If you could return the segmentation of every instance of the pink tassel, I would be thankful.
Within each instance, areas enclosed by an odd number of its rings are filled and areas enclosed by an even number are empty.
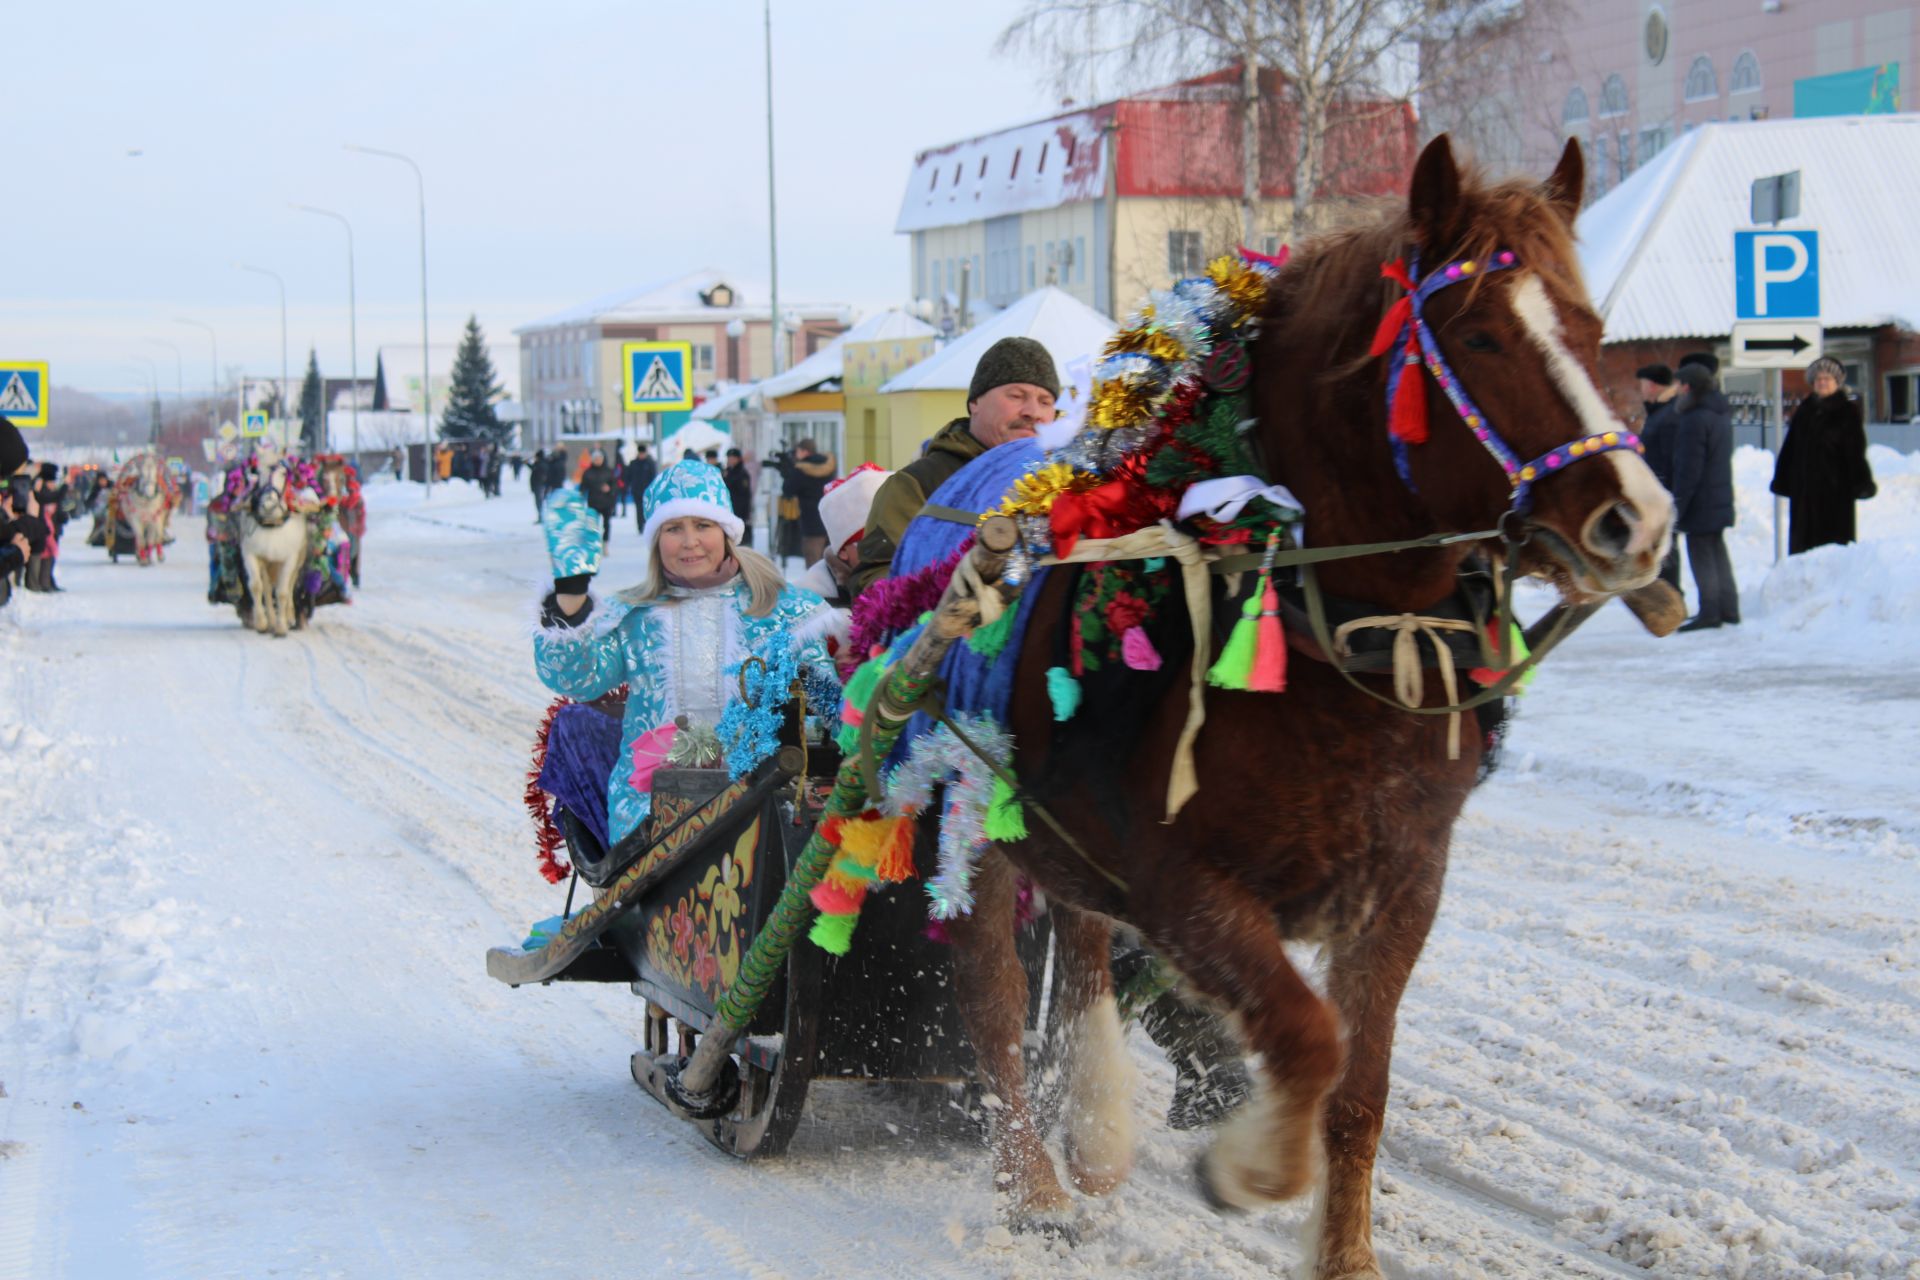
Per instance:
[[[635,768],[629,780],[638,792],[650,794],[653,775],[662,764],[670,751],[677,732],[677,725],[669,724],[647,732],[635,740],[632,751]]]
[[[1270,580],[1265,583],[1256,642],[1256,651],[1248,686],[1253,691],[1280,692],[1286,689],[1287,642],[1280,618],[1277,593]]]
[[[1122,634],[1122,657],[1128,668],[1139,671],[1156,671],[1162,666],[1162,659],[1142,628],[1134,625]]]

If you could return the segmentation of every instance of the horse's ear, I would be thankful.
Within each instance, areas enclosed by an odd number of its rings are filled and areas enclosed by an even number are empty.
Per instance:
[[[1569,138],[1557,165],[1542,187],[1542,192],[1549,202],[1559,210],[1571,227],[1579,212],[1585,181],[1583,153],[1578,138]]]
[[[1432,253],[1448,250],[1457,238],[1461,199],[1460,175],[1447,134],[1442,133],[1429,142],[1417,160],[1410,187],[1408,204],[1410,219],[1423,248]]]

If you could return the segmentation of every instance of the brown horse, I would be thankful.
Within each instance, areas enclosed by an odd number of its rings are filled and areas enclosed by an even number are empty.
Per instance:
[[[1071,1207],[1032,1120],[1019,1052],[1028,988],[1009,939],[1015,869],[1032,876],[1054,904],[1067,976],[1060,1007],[1077,1036],[1065,1133],[1069,1173],[1082,1191],[1107,1191],[1128,1173],[1127,1070],[1108,969],[1107,920],[1127,921],[1176,966],[1191,990],[1220,1007],[1261,1062],[1257,1096],[1225,1123],[1197,1169],[1204,1193],[1215,1205],[1248,1208],[1297,1196],[1320,1178],[1316,1277],[1379,1276],[1370,1239],[1371,1176],[1386,1100],[1397,1005],[1437,912],[1453,826],[1477,775],[1479,735],[1467,734],[1451,760],[1445,716],[1417,716],[1362,695],[1327,664],[1296,659],[1284,694],[1206,691],[1206,722],[1194,749],[1200,789],[1169,825],[1163,808],[1168,772],[1187,709],[1185,619],[1155,635],[1167,660],[1156,676],[1130,675],[1140,693],[1089,703],[1064,724],[1051,720],[1044,673],[1059,652],[1071,581],[1059,570],[1046,583],[1019,661],[1011,718],[1024,785],[1102,866],[1098,873],[1041,821],[979,870],[976,912],[956,930],[960,1003],[996,1108],[993,1158],[1015,1225],[1050,1227]],[[1306,245],[1280,273],[1254,354],[1255,440],[1267,474],[1302,500],[1306,546],[1370,543],[1493,527],[1514,502],[1515,486],[1444,396],[1427,398],[1427,442],[1408,447],[1408,480],[1396,473],[1383,394],[1392,362],[1369,355],[1375,330],[1402,289],[1382,283],[1382,263],[1413,256],[1437,267],[1512,252],[1514,266],[1432,294],[1424,316],[1452,372],[1511,451],[1524,460],[1620,427],[1596,387],[1600,326],[1579,273],[1571,235],[1584,169],[1572,143],[1547,183],[1486,184],[1460,171],[1444,136],[1420,155],[1404,213]],[[1552,469],[1532,491],[1519,570],[1555,581],[1568,601],[1589,602],[1648,584],[1670,541],[1671,503],[1637,454],[1613,450]],[[1319,572],[1325,590],[1393,614],[1426,610],[1451,595],[1468,548],[1459,545],[1335,562]],[[1326,996],[1309,986],[1282,948],[1291,939],[1324,947]]]

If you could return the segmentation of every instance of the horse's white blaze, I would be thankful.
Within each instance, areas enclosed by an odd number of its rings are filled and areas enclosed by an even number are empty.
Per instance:
[[[1068,1097],[1070,1147],[1075,1174],[1113,1183],[1124,1179],[1130,1169],[1135,1138],[1132,1103],[1136,1088],[1136,1072],[1125,1045],[1114,996],[1110,993],[1093,1002],[1078,1021],[1070,1040],[1073,1055]]]
[[[1580,420],[1585,435],[1627,430],[1611,411],[1584,366],[1573,355],[1564,341],[1558,313],[1541,280],[1528,274],[1511,293],[1515,315],[1545,357],[1550,376]],[[1671,500],[1640,455],[1615,450],[1602,456],[1614,466],[1623,498],[1638,515],[1626,554],[1632,555],[1657,546],[1662,556],[1670,534]]]

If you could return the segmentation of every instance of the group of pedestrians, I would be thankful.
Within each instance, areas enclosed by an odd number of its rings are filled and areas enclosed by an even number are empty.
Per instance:
[[[67,518],[63,506],[65,488],[56,465],[47,461],[34,466],[23,436],[8,420],[0,416],[0,606],[8,602],[16,585],[37,593],[62,591],[54,577],[54,567]]]
[[[1641,432],[1649,465],[1673,497],[1676,534],[1684,537],[1699,604],[1696,612],[1679,630],[1700,631],[1741,623],[1738,589],[1724,534],[1735,522],[1732,415],[1729,402],[1717,385],[1718,359],[1709,352],[1684,354],[1675,368],[1656,363],[1636,370],[1646,415]],[[1789,500],[1789,553],[1797,554],[1827,543],[1851,543],[1855,537],[1854,502],[1874,497],[1875,487],[1867,460],[1861,402],[1846,387],[1844,366],[1823,356],[1805,371],[1812,392],[1796,409],[1780,449],[1770,489]],[[1679,536],[1660,573],[1675,588],[1681,587]]]

